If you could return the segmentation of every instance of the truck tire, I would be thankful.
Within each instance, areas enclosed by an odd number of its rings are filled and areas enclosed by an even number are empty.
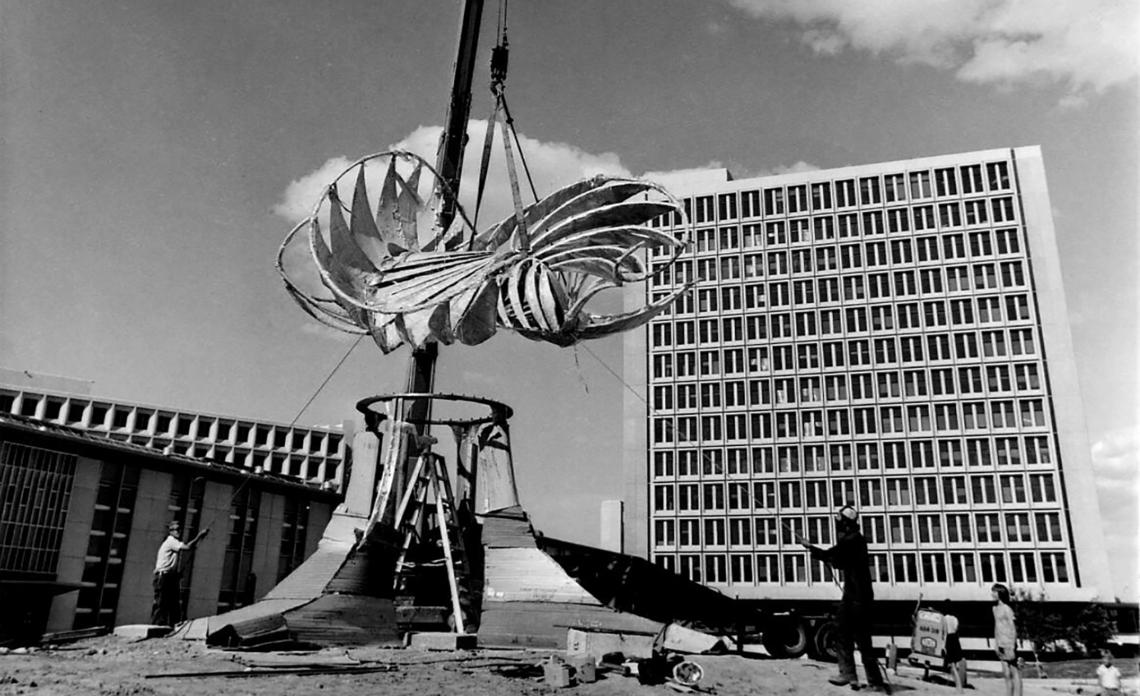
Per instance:
[[[811,640],[808,650],[808,655],[813,659],[833,663],[838,661],[838,654],[837,645],[839,638],[838,625],[833,621],[828,620],[817,625],[812,633]]]
[[[762,637],[762,643],[769,655],[775,658],[797,658],[801,656],[807,651],[809,644],[807,628],[802,620],[792,617],[780,617],[772,619],[764,631]]]

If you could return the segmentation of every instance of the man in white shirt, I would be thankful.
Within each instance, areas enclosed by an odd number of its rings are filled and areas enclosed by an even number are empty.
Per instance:
[[[1097,669],[1097,674],[1098,680],[1103,696],[1116,696],[1122,693],[1121,688],[1121,672],[1113,663],[1111,652],[1105,651],[1102,654],[1102,663]]]
[[[180,523],[174,520],[168,527],[168,535],[161,545],[157,554],[153,580],[154,598],[151,623],[155,625],[173,626],[181,620],[182,616],[180,597],[180,563],[181,553],[191,549],[208,534],[208,529],[200,531],[194,539],[187,543],[180,541]]]

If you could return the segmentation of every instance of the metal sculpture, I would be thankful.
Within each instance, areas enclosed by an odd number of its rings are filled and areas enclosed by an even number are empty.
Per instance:
[[[310,216],[294,227],[280,247],[276,265],[292,298],[310,315],[334,329],[371,336],[385,354],[406,343],[417,349],[429,343],[477,345],[491,337],[502,326],[528,338],[564,346],[641,326],[689,289],[683,286],[668,296],[628,312],[606,316],[588,311],[586,306],[600,291],[647,279],[651,274],[637,253],[644,249],[662,249],[673,263],[687,242],[648,224],[657,217],[683,214],[679,202],[657,183],[603,175],[571,184],[525,208],[516,203],[516,214],[478,234],[432,165],[413,153],[395,150],[366,156],[345,169],[318,200]],[[304,283],[285,269],[284,255],[301,230],[306,230],[316,274],[331,296],[322,297],[303,288]],[[388,162],[376,210],[372,212],[364,167],[374,159]],[[351,208],[340,200],[337,184],[355,169],[357,173]],[[449,197],[460,213],[447,228],[432,213]],[[419,190],[421,174],[426,169],[437,179],[430,189],[433,202],[427,205]],[[397,170],[397,163],[413,170],[404,177]]]

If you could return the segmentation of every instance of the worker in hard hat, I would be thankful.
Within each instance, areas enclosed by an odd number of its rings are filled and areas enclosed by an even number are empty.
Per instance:
[[[839,675],[828,679],[834,685],[857,684],[857,678],[853,652],[855,647],[859,648],[869,687],[885,693],[891,693],[874,655],[871,637],[873,591],[869,566],[868,545],[859,527],[857,510],[846,504],[836,514],[837,544],[827,549],[817,547],[800,538],[801,545],[808,549],[814,559],[824,561],[834,569],[843,573],[844,583],[842,596],[837,613],[839,636],[837,648]]]

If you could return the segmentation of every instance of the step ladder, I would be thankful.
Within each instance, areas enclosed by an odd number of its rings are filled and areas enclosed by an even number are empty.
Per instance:
[[[463,534],[458,522],[452,490],[443,457],[429,451],[421,454],[417,459],[396,512],[394,527],[403,538],[394,573],[394,589],[399,592],[407,579],[406,572],[410,565],[407,556],[414,543],[422,540],[420,536],[425,517],[434,514],[440,537],[448,579],[455,632],[465,634],[463,608],[471,604],[467,600],[469,581],[468,559],[463,540]]]

